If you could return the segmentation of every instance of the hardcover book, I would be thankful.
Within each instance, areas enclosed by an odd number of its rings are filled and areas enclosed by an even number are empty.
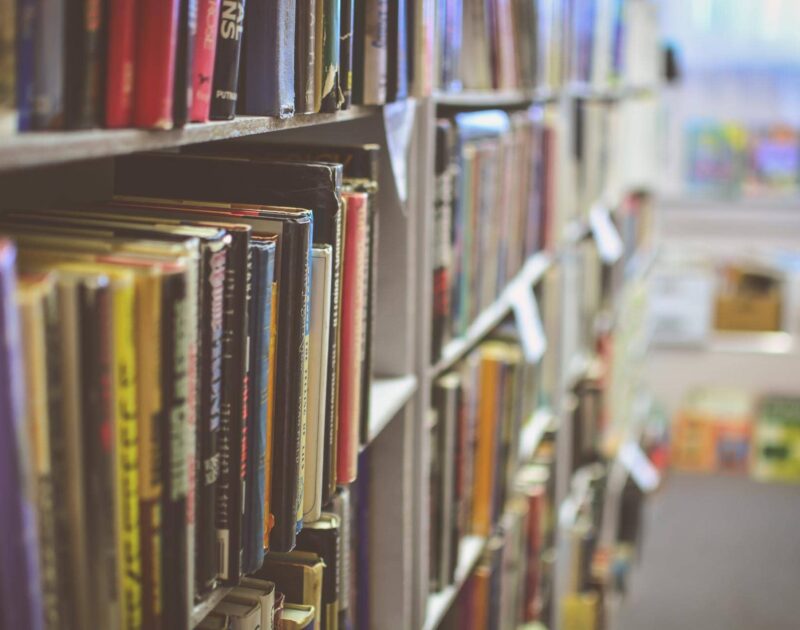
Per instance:
[[[15,133],[18,127],[18,115],[16,103],[16,2],[12,0],[1,0],[0,5],[0,135],[9,135]]]
[[[105,92],[103,88],[103,65],[105,57],[105,5],[99,0],[68,0],[66,11],[66,75],[64,84],[65,90],[65,116],[66,126],[71,129],[80,129],[94,127],[100,123],[102,114],[102,103]]]
[[[39,130],[49,130],[62,128],[64,124],[64,90],[65,70],[63,60],[63,52],[65,40],[65,3],[59,0],[45,0],[40,2],[35,13],[34,32],[34,61],[33,128]]]
[[[133,109],[137,22],[137,3],[133,0],[109,0],[108,5],[108,44],[105,80],[105,126],[109,128],[130,127],[133,122]],[[60,66],[57,59],[47,59],[47,68]],[[60,3],[50,2],[54,9]]]
[[[232,119],[235,114],[238,95],[239,71],[242,38],[244,30],[245,0],[221,0],[218,37],[214,70],[210,118],[214,120],[223,120]]]
[[[193,55],[193,64],[191,84],[192,95],[189,119],[193,122],[205,122],[209,120],[212,91],[212,84],[217,43],[220,5],[220,0],[198,0],[197,9],[197,27]]]
[[[341,545],[341,532],[340,519],[336,514],[328,513],[323,513],[317,522],[306,524],[303,530],[298,536],[296,550],[310,552],[320,557],[324,563],[322,591],[321,630],[336,630],[339,626],[340,581]]]
[[[142,0],[139,6],[137,29],[137,41],[149,43],[136,48],[134,105],[133,122],[136,127],[168,129],[173,126],[173,96],[177,35],[179,11],[179,0]]]

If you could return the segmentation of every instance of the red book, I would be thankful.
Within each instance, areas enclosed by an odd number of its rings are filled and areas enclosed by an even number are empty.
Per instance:
[[[108,6],[109,13],[107,66],[106,73],[106,127],[111,128],[129,127],[133,121],[133,96],[137,8],[136,0],[110,0]]]
[[[345,233],[342,269],[342,290],[340,337],[340,372],[338,410],[337,461],[337,483],[341,485],[350,483],[356,479],[359,441],[359,429],[361,390],[361,371],[363,352],[363,331],[365,323],[366,275],[367,254],[366,249],[367,214],[367,193],[342,193],[345,201]]]
[[[193,95],[189,121],[196,122],[206,122],[209,118],[218,28],[220,0],[198,0],[197,31],[195,40],[194,57],[194,68],[192,80]]]
[[[137,41],[141,43],[136,52],[134,106],[134,125],[138,127],[169,129],[173,124],[172,112],[179,1],[175,0],[140,0],[137,28]]]

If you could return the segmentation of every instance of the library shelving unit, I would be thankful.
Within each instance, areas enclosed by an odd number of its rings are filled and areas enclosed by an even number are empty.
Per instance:
[[[596,102],[613,108],[630,100],[654,98],[655,88],[649,83],[630,83],[607,88],[580,85],[550,86],[535,90],[438,93],[409,99],[386,106],[354,107],[341,113],[301,115],[285,120],[242,116],[231,121],[189,125],[174,131],[106,130],[24,134],[0,138],[0,188],[5,208],[23,209],[68,202],[96,201],[109,198],[113,187],[115,156],[210,142],[274,142],[375,143],[380,145],[378,274],[374,340],[374,363],[367,443],[363,447],[371,460],[369,502],[370,630],[437,629],[483,554],[488,539],[471,535],[462,538],[454,583],[435,593],[430,593],[428,573],[428,468],[429,437],[425,424],[433,380],[454,365],[514,312],[515,296],[550,282],[558,299],[550,306],[557,329],[547,331],[548,353],[554,355],[557,375],[547,405],[538,409],[522,429],[522,457],[531,456],[546,433],[556,431],[556,506],[561,505],[569,493],[572,473],[569,389],[590,369],[591,343],[574,339],[581,307],[576,278],[580,273],[579,250],[585,246],[602,248],[603,233],[589,218],[589,208],[580,206],[570,181],[575,165],[559,165],[556,239],[549,249],[533,255],[492,304],[482,311],[463,335],[447,343],[438,362],[430,359],[431,336],[435,126],[438,113],[444,109],[522,109],[539,104],[568,131],[560,141],[566,156],[575,132],[569,130],[576,101]],[[228,592],[221,587],[195,606],[191,624],[197,625]],[[559,628],[557,589],[551,627]],[[404,132],[396,122],[400,118],[414,122]],[[606,203],[609,222],[615,208]],[[557,562],[556,573],[570,571]]]

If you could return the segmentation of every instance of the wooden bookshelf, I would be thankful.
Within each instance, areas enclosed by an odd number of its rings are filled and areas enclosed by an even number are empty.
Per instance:
[[[300,115],[285,119],[249,116],[239,116],[232,120],[191,124],[181,129],[167,130],[115,129],[96,129],[81,131],[43,132],[25,133],[0,139],[0,172],[44,165],[117,156],[137,152],[162,149],[222,140],[347,121],[375,115],[381,110],[376,107],[353,106],[341,112]]]
[[[511,311],[513,306],[513,297],[519,286],[534,286],[544,275],[553,260],[549,254],[543,252],[535,255],[529,259],[521,271],[511,281],[505,288],[497,300],[481,312],[469,327],[464,335],[452,340],[446,344],[442,352],[442,356],[431,369],[432,377],[439,375],[454,365],[471,349],[501,323]]]

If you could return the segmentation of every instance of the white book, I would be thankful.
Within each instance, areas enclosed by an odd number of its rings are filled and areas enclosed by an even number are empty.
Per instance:
[[[272,582],[255,578],[243,577],[238,587],[237,585],[226,598],[226,600],[252,602],[258,602],[261,610],[261,625],[260,630],[273,630],[275,594],[275,584]]]
[[[225,599],[216,606],[214,612],[224,615],[228,618],[231,630],[260,630],[261,624],[261,607],[258,601],[248,601],[240,600],[234,601]]]
[[[305,447],[305,465],[303,484],[303,522],[313,522],[320,518],[322,507],[322,485],[325,429],[324,425],[327,406],[327,374],[329,339],[332,299],[332,248],[328,245],[314,245],[312,251],[312,260],[310,314],[309,370],[308,387],[308,410],[307,431]]]

